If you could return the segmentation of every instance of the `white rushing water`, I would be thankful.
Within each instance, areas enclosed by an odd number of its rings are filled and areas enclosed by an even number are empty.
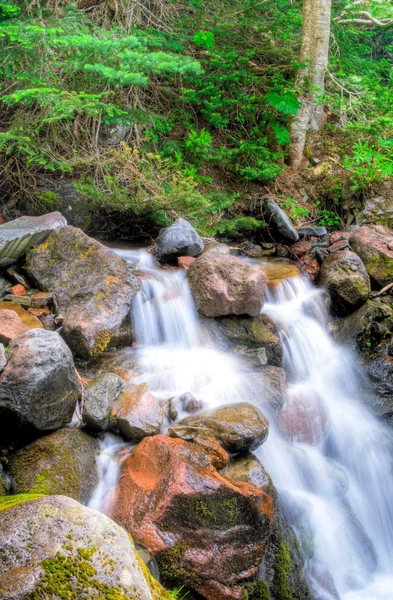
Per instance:
[[[289,386],[282,414],[277,424],[272,414],[268,440],[256,453],[269,473],[289,514],[302,514],[307,523],[313,550],[308,562],[308,571],[318,600],[393,600],[393,444],[391,432],[373,417],[359,402],[362,378],[351,355],[330,338],[324,320],[324,311],[318,290],[303,277],[293,277],[285,280],[270,292],[263,311],[275,321],[280,333],[284,349],[284,364],[289,376]],[[134,298],[133,311],[137,343],[134,350],[141,374],[133,378],[133,383],[146,382],[158,400],[173,400],[182,415],[180,397],[188,391],[208,408],[241,401],[254,402],[257,391],[250,386],[250,372],[239,357],[231,354],[214,332],[214,327],[198,318],[183,270],[160,268],[148,252],[117,250],[119,254],[141,272],[142,291]],[[103,510],[108,501],[108,490],[115,485],[119,462],[119,441],[106,436],[100,460],[101,481],[89,506]],[[285,438],[281,431],[289,428],[291,436]]]

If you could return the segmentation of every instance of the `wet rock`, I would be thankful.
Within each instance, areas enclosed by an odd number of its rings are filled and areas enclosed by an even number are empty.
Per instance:
[[[38,217],[34,217],[24,216],[4,224],[0,225],[0,267],[11,265],[25,254],[28,249],[35,245],[42,243],[54,229],[63,227],[67,224],[66,219],[58,212],[54,212]]]
[[[283,368],[272,366],[265,366],[261,372],[249,374],[248,382],[252,396],[255,401],[262,411],[266,408],[270,411],[276,412],[281,408],[285,400],[287,385],[287,378],[285,370]]]
[[[129,271],[126,263],[110,249],[84,234],[81,230],[68,226],[53,232],[44,244],[30,251],[27,256],[26,270],[29,275],[42,290],[50,291],[55,294],[59,310],[64,317],[63,325],[66,338],[77,354],[85,358],[95,357],[104,351],[111,343],[122,324],[129,316],[131,301],[140,288],[139,282]]]
[[[16,313],[19,317],[24,325],[29,329],[43,329],[43,325],[36,317],[32,315],[26,310],[21,306],[15,302],[0,302],[0,310],[10,310]]]
[[[119,376],[113,373],[107,373],[100,376],[93,380],[85,391],[83,415],[82,414],[83,422],[91,428],[104,431],[110,429],[111,423],[111,415],[114,404],[123,386],[123,381]]]
[[[283,434],[294,442],[303,443],[313,445],[318,443],[326,436],[329,425],[327,412],[321,399],[313,390],[309,390],[305,387],[290,391],[286,402],[279,414],[279,427]]]
[[[7,432],[21,425],[26,425],[40,431],[53,430],[62,427],[71,420],[80,392],[80,385],[76,375],[71,351],[62,339],[57,333],[38,329],[33,329],[20,336],[10,343],[8,355],[8,362],[0,376],[0,399],[1,429]]]
[[[7,345],[15,338],[20,335],[21,335],[29,330],[22,322],[19,316],[14,311],[10,310],[0,309],[0,343]]]
[[[203,404],[201,400],[194,397],[191,393],[187,392],[180,397],[180,400],[182,404],[183,410],[188,413],[192,413],[196,412],[202,408]]]
[[[377,289],[383,287],[393,281],[393,232],[386,227],[377,225],[361,226],[350,238],[349,242],[352,249],[362,260],[369,275],[373,286]]]
[[[347,239],[343,239],[335,242],[328,247],[329,253],[342,252],[340,251],[348,250],[349,248],[349,243]]]
[[[262,247],[252,243],[248,243],[241,248],[241,251],[243,255],[253,258],[260,258],[264,255],[264,251]]]
[[[26,288],[21,284],[17,284],[13,286],[9,290],[11,294],[17,296],[22,296],[26,295]]]
[[[322,264],[319,276],[319,280],[322,285],[326,286],[330,293],[332,300],[332,307],[334,312],[339,315],[345,315],[354,311],[358,308],[367,300],[371,290],[369,277],[361,259],[354,253],[348,250],[329,255]]]
[[[246,262],[232,256],[215,253],[209,253],[203,255],[194,262],[188,270],[187,275],[192,294],[198,311],[204,315],[210,317],[232,315],[240,315],[259,316],[264,303],[266,283],[266,276],[260,271],[254,268]]]
[[[7,294],[4,298],[5,301],[13,302],[22,306],[26,308],[30,307],[31,301],[31,297],[26,295],[24,295],[20,296],[11,294]]]
[[[3,371],[3,370],[7,363],[7,359],[6,357],[4,345],[1,342],[0,345],[0,372]]]
[[[186,256],[196,257],[203,252],[204,245],[202,240],[196,231],[187,220],[179,218],[169,227],[162,229],[155,241],[155,254],[158,261],[162,263],[172,263],[176,262],[177,257]]]
[[[165,417],[164,413],[160,406],[148,388],[147,384],[144,383],[139,385],[130,384],[125,388],[114,403],[113,415],[116,426],[125,439],[135,441],[139,441],[145,437],[155,435],[159,433]]]
[[[327,230],[325,227],[321,226],[301,226],[298,231],[299,237],[303,239],[303,238],[308,239],[311,237],[323,238],[323,237],[327,236]]]
[[[204,245],[204,249],[203,254],[205,254],[209,252],[216,252],[220,254],[229,254],[231,253],[231,249],[228,245],[214,241],[205,240]]]
[[[268,364],[280,366],[282,362],[283,350],[276,326],[270,317],[266,315],[260,315],[256,318],[246,317],[225,317],[216,321],[219,328],[226,337],[231,343],[233,351],[237,351],[245,356],[246,360],[253,366],[258,366]],[[255,353],[255,349],[264,349],[265,362],[261,361],[259,356]],[[246,352],[242,352],[241,349],[245,345]]]
[[[276,503],[277,493],[269,474],[266,472],[261,463],[256,456],[251,453],[243,455],[233,458],[229,465],[223,470],[221,474],[232,479],[250,484],[260,489],[270,496]]]
[[[53,300],[53,296],[52,292],[38,292],[34,294],[33,294],[31,298],[31,308],[37,309],[39,308],[43,308],[52,304]]]
[[[10,470],[13,477],[15,494],[26,494],[64,495],[86,504],[98,483],[98,475],[96,465],[96,459],[99,449],[97,440],[78,429],[61,429],[37,440],[17,452],[10,460]]]
[[[2,559],[0,563],[0,596],[9,600],[18,600],[30,598],[108,598],[148,600],[162,600],[170,598],[157,582],[150,588],[131,540],[125,531],[105,515],[85,507],[73,500],[64,496],[37,497],[33,495],[3,497],[0,502],[0,546],[2,550]]]
[[[305,254],[299,259],[299,263],[303,272],[308,275],[311,281],[316,281],[319,275],[320,265],[318,260],[310,254]]]
[[[289,218],[286,214],[277,204],[273,199],[268,199],[265,203],[264,209],[269,225],[276,230],[278,234],[288,241],[296,242],[300,239],[298,233],[292,224]]]
[[[182,257],[178,257],[177,260],[178,267],[183,269],[186,270],[188,269],[190,265],[194,262],[195,258],[194,257],[184,256],[180,256]]]
[[[301,240],[291,245],[290,250],[291,254],[293,254],[296,258],[300,258],[311,251],[312,247],[311,243],[305,240]]]
[[[187,417],[181,421],[179,425],[171,429],[180,437],[180,431],[178,427],[186,426],[194,428],[201,435],[212,437],[221,443],[224,448],[229,452],[234,454],[247,452],[256,448],[264,442],[268,434],[269,423],[265,416],[253,405],[246,403],[237,403],[208,411],[204,411],[192,416]]]
[[[211,464],[211,456],[197,444],[162,436],[156,436],[143,440],[122,464],[119,482],[119,492],[112,513],[114,519],[129,530],[137,542],[148,548],[158,561],[161,577],[178,585],[184,585],[195,590],[204,597],[219,600],[238,600],[245,597],[245,586],[248,580],[257,574],[271,527],[274,510],[272,498],[261,490],[249,484],[223,477]]]

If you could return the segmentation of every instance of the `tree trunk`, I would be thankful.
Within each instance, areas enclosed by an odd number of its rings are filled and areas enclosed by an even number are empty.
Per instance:
[[[290,129],[291,140],[290,155],[290,164],[294,169],[298,169],[302,161],[308,130],[317,131],[321,129],[325,122],[325,115],[321,97],[324,91],[325,74],[328,62],[331,13],[331,0],[303,0],[303,13],[302,42],[300,54],[300,62],[305,65],[299,69],[296,80],[298,87],[304,91],[301,97],[302,106],[292,122]]]

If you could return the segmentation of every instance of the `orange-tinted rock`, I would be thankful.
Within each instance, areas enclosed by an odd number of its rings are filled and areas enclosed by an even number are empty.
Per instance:
[[[21,284],[16,284],[16,285],[10,288],[10,290],[9,290],[12,295],[20,296],[24,296],[26,293],[26,288]]]
[[[195,261],[195,258],[190,256],[183,256],[177,258],[178,266],[179,267],[185,270],[187,270],[191,264]]]
[[[309,253],[312,248],[312,243],[306,240],[300,240],[292,245],[290,248],[290,252],[296,257],[299,258],[305,254]]]
[[[316,393],[312,390],[306,389],[289,392],[287,401],[279,415],[279,426],[282,433],[294,441],[313,445],[319,443],[326,435],[328,428],[328,416],[322,401]]]
[[[253,485],[222,476],[211,464],[211,457],[206,450],[197,444],[162,436],[155,436],[143,440],[122,464],[117,495],[111,513],[113,519],[127,529],[136,541],[148,549],[158,561],[161,575],[165,579],[192,588],[209,600],[237,600],[245,597],[244,584],[257,574],[271,529],[274,510],[273,498]]]
[[[0,343],[7,345],[16,337],[24,333],[29,330],[22,322],[20,318],[14,311],[10,310],[0,309]]]
[[[36,317],[40,317],[49,315],[50,313],[51,315],[51,309],[47,306],[45,306],[41,308],[30,308],[29,307],[28,312]]]
[[[310,277],[311,281],[315,281],[319,275],[320,266],[316,258],[313,257],[309,254],[305,254],[300,258],[299,262],[303,271]]]

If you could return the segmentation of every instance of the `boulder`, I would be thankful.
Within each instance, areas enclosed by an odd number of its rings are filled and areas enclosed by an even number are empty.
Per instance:
[[[260,489],[270,496],[276,503],[277,499],[277,492],[269,475],[265,470],[261,463],[256,456],[251,453],[249,453],[242,456],[238,456],[232,459],[229,465],[222,470],[221,474],[236,481],[242,481]]]
[[[0,302],[0,310],[10,310],[16,313],[21,320],[23,324],[28,329],[33,329],[37,328],[42,329],[44,328],[42,324],[39,319],[32,315],[20,305],[15,302]]]
[[[288,216],[278,205],[273,199],[268,199],[265,203],[264,211],[266,215],[267,221],[272,228],[286,241],[295,242],[299,241],[299,235]]]
[[[16,262],[25,254],[28,249],[35,245],[40,244],[44,241],[53,230],[63,227],[67,225],[66,219],[58,212],[53,212],[42,216],[36,217],[24,216],[9,222],[0,225],[0,267],[7,266]]]
[[[162,263],[176,263],[177,258],[181,256],[188,256],[195,257],[203,253],[204,245],[202,240],[192,225],[184,219],[179,218],[169,227],[162,229],[155,241],[155,255],[158,261]]]
[[[146,383],[143,383],[139,385],[129,384],[118,397],[114,404],[113,411],[113,417],[116,427],[125,439],[137,442],[147,436],[155,435],[159,433],[165,417],[164,413],[160,406],[151,393]]]
[[[257,318],[232,316],[223,318],[216,321],[219,328],[225,336],[230,342],[232,351],[242,354],[249,365],[256,367],[267,364],[280,366],[282,362],[283,350],[276,326],[272,320],[266,315],[259,315]],[[261,350],[264,350],[264,360],[261,360]]]
[[[268,494],[250,484],[224,477],[212,466],[209,452],[197,444],[162,436],[157,436],[144,439],[124,461],[121,466],[118,495],[112,510],[113,519],[128,529],[137,542],[148,548],[158,561],[161,577],[166,581],[192,588],[204,597],[219,600],[239,600],[245,597],[245,587],[249,579],[257,574],[271,528],[274,512],[274,501]]]
[[[26,261],[26,272],[43,291],[51,291],[55,294],[59,310],[64,317],[63,326],[65,335],[71,346],[78,355],[87,358],[95,357],[104,351],[109,345],[124,321],[129,318],[131,301],[140,288],[139,280],[130,273],[126,264],[115,252],[93,239],[85,235],[81,230],[68,226],[57,230],[50,235],[45,243],[29,252]]]
[[[119,376],[113,373],[108,373],[99,376],[93,380],[85,391],[84,405],[82,418],[84,423],[93,429],[100,431],[104,431],[110,429],[113,424],[111,420],[111,416],[115,401],[120,393],[123,386],[123,381]]]
[[[264,303],[266,283],[266,275],[243,260],[232,256],[213,252],[201,256],[188,268],[187,275],[192,294],[198,311],[204,315],[210,317],[233,315],[240,315],[259,316]]]
[[[276,412],[280,410],[285,400],[287,387],[287,377],[284,368],[267,365],[261,371],[250,373],[247,381],[250,388],[250,392],[255,403],[264,411],[270,412],[271,411]]]
[[[198,434],[207,437],[211,437],[218,441],[227,451],[234,454],[247,452],[256,448],[264,442],[268,434],[269,423],[265,416],[253,405],[246,403],[238,403],[207,411],[202,411],[197,414],[189,416],[182,420],[179,425],[172,427],[171,430],[176,437],[183,437],[182,428],[191,428],[198,432]]]
[[[252,243],[248,243],[241,247],[241,253],[246,256],[253,258],[260,258],[264,256],[264,249],[260,246]]]
[[[393,232],[386,227],[378,225],[371,225],[369,226],[363,226],[353,233],[349,240],[350,245],[352,249],[362,260],[371,280],[372,286],[378,289],[385,286],[393,281]]]
[[[26,425],[40,431],[55,430],[70,422],[80,393],[80,384],[77,377],[71,352],[58,333],[39,329],[33,329],[20,336],[10,343],[7,364],[0,376],[0,402],[1,428],[4,432],[22,425]]]
[[[95,488],[98,483],[98,475],[96,465],[96,459],[99,449],[98,440],[77,429],[68,429],[64,428],[44,437],[40,438],[17,452],[10,458],[10,470],[13,477],[15,494],[25,494],[64,495],[72,498],[82,503],[87,503]]]
[[[0,562],[0,596],[9,600],[18,600],[30,598],[76,598],[130,600],[170,600],[171,596],[155,581],[151,578],[137,554],[132,541],[125,531],[105,515],[85,507],[74,500],[63,496],[38,497],[34,495],[16,495],[0,499],[0,543],[2,558]]]
[[[14,311],[10,310],[0,309],[0,343],[7,345],[15,338],[20,335],[21,335],[29,330],[22,322],[19,316]]]
[[[361,259],[354,253],[348,250],[344,250],[330,255],[326,258],[322,264],[319,276],[319,282],[328,289],[332,299],[332,307],[335,314],[343,316],[353,312],[363,304],[367,300],[371,290],[369,277]]]

